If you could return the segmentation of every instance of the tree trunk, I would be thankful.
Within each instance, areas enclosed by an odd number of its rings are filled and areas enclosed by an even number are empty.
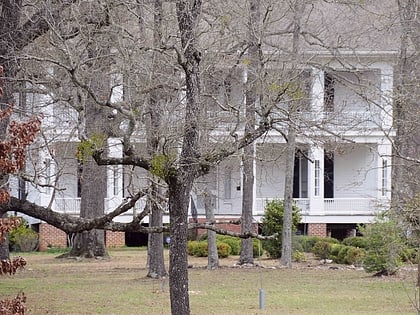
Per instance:
[[[91,156],[82,156],[80,163],[81,163],[80,187],[81,193],[80,216],[83,218],[94,218],[104,214],[105,202],[107,195],[107,168],[103,166],[98,166]],[[89,95],[84,105],[85,123],[85,136],[89,138],[94,142],[98,142],[95,146],[106,146],[110,130],[109,121],[107,117],[108,112],[98,105]],[[78,256],[87,258],[91,258],[99,256],[107,256],[105,244],[105,232],[102,230],[93,230],[77,234],[75,238],[73,247],[68,256]],[[106,64],[106,60],[99,62],[95,59],[103,57],[104,51],[96,49],[95,44],[88,45],[88,53],[92,61],[90,65],[92,73],[90,84],[91,89],[99,96],[108,94],[109,79],[105,75],[109,65]]]
[[[0,240],[0,261],[3,260],[8,260],[10,259],[9,246],[9,239],[8,232],[5,236],[4,242]],[[7,214],[6,214],[2,216],[3,217],[7,217]],[[0,217],[1,218],[1,215]]]
[[[283,217],[282,240],[282,247],[280,263],[285,266],[290,268],[292,265],[292,227],[293,205],[293,190],[294,168],[295,153],[296,143],[296,133],[293,126],[289,126],[287,147],[286,154],[285,186],[284,195],[284,210]]]
[[[151,157],[159,151],[159,130],[161,122],[161,113],[158,102],[159,95],[157,90],[153,90],[150,95],[147,112],[147,122],[148,126],[147,143],[148,153]],[[163,233],[154,233],[149,234],[148,251],[148,277],[155,278],[161,278],[167,275],[164,262]],[[159,180],[150,173],[150,191],[148,204],[151,208],[150,215],[150,227],[159,227],[163,225],[163,212],[157,203],[160,198],[159,183],[154,182]],[[162,0],[154,0],[154,20],[153,39],[155,47],[159,47],[162,39]],[[158,59],[158,53],[155,52],[153,56],[153,63],[152,84],[156,84],[157,79],[154,71],[159,67]]]
[[[102,166],[98,166],[91,158],[83,163],[80,184],[81,182],[81,209],[80,216],[83,218],[94,218],[104,214],[104,201],[106,197],[106,168]],[[103,230],[98,230],[94,229],[89,231],[85,231],[81,233],[76,234],[73,245],[68,255],[71,257],[77,257],[92,258],[100,256],[107,256],[105,245],[105,235]]]
[[[171,239],[170,244],[169,281],[170,289],[171,315],[186,315],[190,314],[189,296],[188,289],[188,264],[187,249],[188,227],[188,208],[192,183],[192,179],[189,183],[178,183],[169,186],[169,200],[170,222],[170,235]]]
[[[153,278],[161,278],[166,276],[167,274],[164,262],[164,258],[163,233],[150,233],[148,237],[149,237],[148,246],[148,272],[147,276]],[[149,225],[152,227],[159,227],[163,225],[163,221],[162,218],[163,214],[161,209],[157,203],[158,198],[160,198],[158,191],[157,185],[155,183],[151,183],[151,190],[150,194],[152,194],[151,198],[148,200],[148,204],[151,208],[149,218],[150,220]]]
[[[284,201],[283,227],[282,230],[282,250],[280,262],[283,265],[291,268],[292,264],[292,233],[293,211],[293,186],[296,145],[296,132],[293,125],[295,119],[293,118],[300,105],[300,100],[293,100],[293,97],[288,105],[289,118],[287,139],[286,162],[285,180]],[[301,26],[301,19],[304,9],[304,2],[301,0],[295,0],[293,6],[294,16],[293,43],[292,41],[293,61],[292,66],[294,70],[298,70],[297,66],[297,62],[299,51],[299,45]]]
[[[216,231],[207,230],[208,253],[208,260],[207,269],[212,270],[219,268],[219,260],[217,248],[216,237]],[[214,205],[212,205],[212,197],[211,193],[207,187],[206,187],[203,194],[205,211],[206,215],[206,219],[208,223],[213,223],[215,218],[214,215]]]
[[[21,8],[22,0],[16,1],[5,1],[1,4],[0,21],[0,66],[3,66],[3,75],[4,79],[3,94],[0,98],[0,111],[6,109],[9,105],[14,103],[14,99],[13,95],[14,89],[14,85],[11,79],[16,77],[17,69],[17,64],[15,56],[9,54],[14,54],[14,39],[12,35],[14,30],[16,30],[19,24],[21,12]],[[9,248],[8,235],[5,242],[0,242],[0,259],[9,259]],[[9,123],[9,118],[0,119],[0,140],[5,137]],[[8,189],[8,185],[9,175],[0,173],[0,189]],[[7,213],[0,213],[0,218],[7,217]]]
[[[260,49],[259,45],[260,19],[260,2],[256,0],[249,0],[250,13],[248,25],[248,41],[249,47],[248,52],[249,64],[247,70],[246,97],[245,112],[246,110],[245,134],[251,133],[255,130],[256,118],[257,86],[260,64]],[[242,189],[242,204],[241,227],[242,233],[247,233],[252,232],[252,224],[253,218],[252,214],[254,197],[254,169],[253,165],[254,161],[255,149],[253,144],[244,148],[244,152],[242,160],[242,170],[243,174]],[[239,264],[253,264],[253,242],[251,238],[241,239],[241,251]]]
[[[243,162],[242,169],[243,167],[242,194],[242,204],[241,227],[241,233],[247,233],[252,232],[252,227],[253,217],[252,213],[253,207],[254,173],[253,165],[254,161],[254,145],[250,145],[244,148]],[[254,264],[253,251],[253,242],[252,238],[241,239],[241,251],[240,255],[239,264]]]
[[[176,1],[176,11],[180,33],[181,43],[184,59],[181,63],[185,76],[186,93],[185,102],[185,117],[184,132],[181,152],[179,158],[177,174],[169,176],[167,180],[169,196],[170,228],[170,262],[169,266],[171,311],[172,315],[190,315],[190,309],[188,287],[188,269],[187,248],[188,226],[188,210],[193,182],[197,175],[198,171],[200,120],[201,107],[200,66],[201,56],[196,47],[195,31],[201,9],[201,1],[197,0],[192,5],[190,1]]]

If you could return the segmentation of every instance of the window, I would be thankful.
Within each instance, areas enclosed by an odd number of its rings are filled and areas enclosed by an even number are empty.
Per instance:
[[[113,193],[114,195],[118,195],[119,188],[118,184],[118,180],[119,176],[118,168],[119,167],[115,166],[113,168]]]
[[[324,110],[328,112],[332,112],[334,109],[334,84],[334,80],[333,76],[329,73],[325,72],[324,75]]]
[[[231,169],[227,168],[225,171],[224,182],[224,198],[226,199],[230,199],[232,198],[231,193],[232,177],[232,173]]]
[[[319,196],[320,194],[320,162],[319,160],[315,160],[315,169],[314,186],[314,194],[315,196]]]
[[[82,177],[83,167],[81,163],[79,163],[77,169],[77,197],[80,198],[81,196]]]

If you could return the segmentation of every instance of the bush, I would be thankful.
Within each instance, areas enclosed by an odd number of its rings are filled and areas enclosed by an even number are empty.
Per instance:
[[[217,242],[217,249],[219,258],[224,258],[228,257],[231,253],[231,248],[229,244],[222,242]]]
[[[335,262],[336,263],[343,263],[339,261],[339,253],[342,248],[346,246],[347,245],[337,244],[331,244],[331,249],[329,258]]]
[[[338,244],[339,242],[337,239],[328,237],[324,238],[322,237],[316,236],[298,235],[300,236],[295,236],[293,239],[293,249],[296,250],[302,251],[307,253],[311,253],[313,247],[316,243],[320,241],[324,241],[333,244]]]
[[[373,272],[377,275],[389,275],[393,274],[398,270],[402,263],[402,259],[401,258],[406,247],[406,242],[403,231],[396,221],[383,217],[379,217],[376,222],[365,227],[361,231],[367,240],[366,256],[363,261],[363,266],[367,272]]]
[[[228,244],[231,248],[231,255],[238,255],[240,254],[241,244],[241,240],[240,238],[224,235],[217,235],[216,239],[218,242],[222,242]]]
[[[367,248],[368,245],[367,240],[366,238],[359,236],[355,236],[353,237],[349,237],[345,238],[342,242],[343,245],[351,246],[361,248]]]
[[[187,245],[187,251],[189,255],[197,257],[207,257],[207,242],[199,241],[189,241]]]
[[[268,202],[267,202],[264,215],[262,219],[261,225],[262,229],[262,233],[267,236],[277,233],[276,238],[271,240],[265,240],[263,243],[263,247],[270,257],[277,258],[281,256],[281,250],[282,244],[281,244],[283,224],[283,220],[284,208],[283,201],[279,200],[273,200]],[[292,225],[292,230],[295,231],[297,226],[301,220],[300,211],[298,207],[293,204]]]
[[[28,225],[26,221],[22,219],[20,225],[10,231],[9,236],[9,240],[11,248],[16,251],[26,252],[35,251],[38,247],[38,233],[32,230]]]
[[[361,265],[366,255],[366,251],[362,248],[361,248],[350,246],[344,259],[344,263],[351,265]]]
[[[306,260],[306,258],[305,253],[304,253],[300,251],[294,251],[292,255],[292,260],[296,262],[305,262]]]
[[[404,249],[401,255],[401,258],[403,262],[407,262],[415,264],[417,264],[419,259],[418,250],[415,248],[407,248],[405,249]]]
[[[208,246],[207,241],[189,241],[187,244],[187,251],[188,255],[198,257],[207,257],[208,255]],[[229,244],[222,242],[217,242],[218,257],[223,258],[228,257],[231,253],[231,248]]]
[[[322,259],[326,259],[330,257],[331,249],[332,249],[332,245],[330,242],[322,240],[323,241],[319,241],[316,243],[315,244],[312,249],[312,252],[317,258]]]
[[[350,246],[342,245],[339,251],[337,256],[337,260],[336,262],[340,264],[344,264],[346,263],[346,259],[348,252],[351,247]]]

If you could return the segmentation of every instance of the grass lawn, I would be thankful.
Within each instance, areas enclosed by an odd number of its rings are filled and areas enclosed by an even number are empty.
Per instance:
[[[191,313],[199,315],[216,314],[242,314],[416,314],[410,300],[415,294],[415,271],[403,271],[398,276],[386,278],[374,278],[363,271],[347,268],[331,269],[327,266],[316,263],[302,263],[290,269],[278,268],[278,262],[267,259],[255,260],[267,268],[231,268],[238,257],[233,257],[221,260],[222,268],[215,271],[205,270],[207,259],[190,257],[189,280]],[[146,249],[132,249],[110,250],[110,259],[90,261],[86,260],[70,260],[56,259],[57,254],[39,253],[23,254],[28,262],[27,268],[10,277],[2,276],[0,280],[0,299],[14,297],[21,289],[27,297],[27,314],[170,314],[170,307],[168,281],[146,279]],[[259,310],[259,293],[262,285],[265,295],[265,309]]]

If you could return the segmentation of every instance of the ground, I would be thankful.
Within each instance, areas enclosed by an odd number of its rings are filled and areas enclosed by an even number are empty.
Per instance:
[[[407,268],[396,277],[375,278],[361,270],[349,267],[324,264],[312,259],[304,263],[294,264],[291,271],[279,266],[278,260],[263,258],[254,260],[261,267],[251,268],[234,266],[239,257],[231,257],[220,260],[221,268],[215,271],[206,270],[207,258],[189,257],[189,285],[192,315],[285,314],[413,314],[414,309],[411,303],[414,291],[415,275],[414,269]],[[0,278],[0,297],[13,297],[22,289],[28,298],[28,314],[166,314],[170,314],[168,280],[154,280],[146,277],[146,249],[127,248],[118,250],[110,250],[110,259],[94,260],[78,260],[56,259],[57,254],[33,253],[24,255],[28,261],[28,267],[14,276]],[[262,289],[265,295],[264,308],[260,310],[259,297]]]

